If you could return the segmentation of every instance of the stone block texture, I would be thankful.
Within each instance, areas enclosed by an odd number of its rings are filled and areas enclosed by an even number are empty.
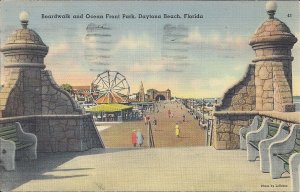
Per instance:
[[[220,150],[225,149],[227,150],[232,149],[239,149],[240,147],[240,141],[239,132],[241,128],[242,127],[247,126],[251,124],[251,122],[256,114],[254,113],[241,112],[239,113],[226,113],[215,115],[214,120],[214,127],[213,131],[212,144],[215,148]]]
[[[239,149],[238,134],[241,127],[249,124],[249,120],[254,118],[250,111],[254,112],[265,111],[290,112],[296,111],[293,102],[292,77],[292,62],[293,58],[291,52],[293,45],[297,42],[297,38],[293,35],[288,27],[281,21],[275,18],[271,17],[256,30],[249,43],[255,52],[255,59],[252,60],[256,65],[250,64],[247,72],[244,78],[225,93],[221,105],[217,106],[216,110],[221,112],[214,113],[215,118],[213,134],[213,144],[216,149]],[[246,111],[243,113],[236,114],[235,111]]]
[[[295,108],[293,104],[292,91],[292,62],[293,58],[291,55],[291,50],[293,46],[297,41],[297,38],[291,33],[289,28],[284,23],[277,19],[273,18],[266,21],[259,27],[251,39],[250,44],[254,50],[256,57],[253,61],[256,64],[255,71],[256,99],[256,110],[261,111],[280,111],[287,112],[294,111]]]
[[[91,115],[45,115],[41,116],[36,114],[35,116],[15,117],[4,118],[0,119],[0,128],[12,124],[19,121],[24,131],[32,133],[36,135],[38,139],[38,143],[37,152],[55,152],[78,151],[82,151],[93,148],[103,148],[104,146],[100,136],[96,130],[91,127],[95,126]]]
[[[255,110],[256,98],[255,76],[255,65],[249,65],[246,73],[243,79],[225,92],[225,93],[222,100],[222,104],[218,107],[218,110],[235,111],[250,111]]]
[[[48,52],[48,48],[43,42],[39,35],[35,31],[28,29],[26,24],[20,29],[11,34],[6,43],[1,49],[5,57],[4,62],[5,73],[6,79],[4,88],[0,91],[0,103],[1,115],[0,124],[4,121],[14,122],[19,121],[25,129],[24,130],[35,134],[38,139],[38,151],[43,152],[78,151],[81,151],[96,147],[104,147],[103,143],[91,116],[86,115],[84,110],[73,100],[69,93],[61,89],[54,80],[50,71],[45,70],[44,58]]]

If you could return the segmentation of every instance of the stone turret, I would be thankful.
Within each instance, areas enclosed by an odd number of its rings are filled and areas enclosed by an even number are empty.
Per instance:
[[[36,135],[38,139],[38,144],[37,148],[38,152],[79,151],[83,151],[92,148],[104,146],[99,134],[96,129],[92,116],[84,112],[67,92],[61,89],[54,80],[50,71],[45,70],[44,58],[48,52],[48,48],[37,33],[31,29],[27,28],[28,22],[28,14],[23,11],[20,15],[22,27],[11,34],[5,44],[1,49],[4,55],[4,64],[6,79],[4,87],[0,93],[0,101],[1,117],[6,117],[3,121],[20,122],[26,132],[30,132]]]
[[[22,28],[17,30],[10,35],[5,44],[1,49],[5,57],[5,68],[18,68],[22,67],[23,68],[27,67],[36,68],[45,68],[44,62],[44,58],[48,52],[48,46],[45,45],[41,38],[34,30],[27,28],[28,22],[28,13],[22,12],[20,15],[21,25],[22,23]]]
[[[293,105],[292,84],[292,62],[293,58],[291,54],[291,50],[293,46],[297,41],[297,39],[291,32],[288,26],[278,19],[274,17],[277,7],[276,3],[271,1],[266,6],[269,17],[256,31],[249,43],[255,52],[256,56],[252,61],[256,64],[255,69],[256,102],[256,110],[261,111],[295,111],[295,106]]]
[[[48,48],[37,33],[33,30],[28,28],[28,24],[29,16],[27,12],[21,12],[20,17],[22,28],[15,31],[9,36],[5,44],[1,49],[1,51],[4,55],[5,83],[4,87],[0,93],[0,107],[3,117],[50,114],[79,114],[84,113],[68,93],[60,89],[53,79],[50,71],[45,70],[44,58],[48,52]]]

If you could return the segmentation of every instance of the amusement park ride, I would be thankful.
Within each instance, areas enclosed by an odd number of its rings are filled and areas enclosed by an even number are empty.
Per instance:
[[[128,103],[129,96],[130,92],[130,87],[127,81],[125,76],[120,73],[116,71],[112,71],[108,70],[97,75],[97,77],[92,83],[90,92],[93,98],[94,102],[94,103],[98,104],[109,103]]]

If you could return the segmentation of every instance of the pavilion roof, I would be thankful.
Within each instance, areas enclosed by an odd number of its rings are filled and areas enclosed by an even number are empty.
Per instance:
[[[122,111],[134,108],[131,106],[119,104],[101,104],[99,105],[98,105],[91,107],[87,109],[86,110],[86,111],[91,112],[115,112]]]

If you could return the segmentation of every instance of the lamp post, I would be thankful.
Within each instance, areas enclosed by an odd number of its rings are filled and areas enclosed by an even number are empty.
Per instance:
[[[29,19],[29,15],[26,11],[22,11],[19,16],[19,18],[21,22],[22,27],[25,29],[27,28],[28,23]]]
[[[274,19],[274,16],[277,9],[277,3],[274,1],[268,1],[266,4],[266,9],[269,16],[269,19]]]

